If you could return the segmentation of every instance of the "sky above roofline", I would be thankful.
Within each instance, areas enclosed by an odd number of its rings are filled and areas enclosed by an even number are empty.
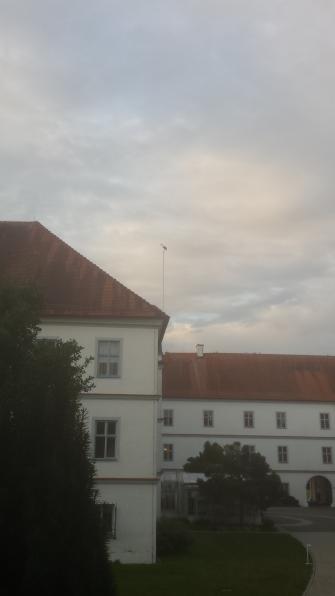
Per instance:
[[[265,0],[175,0],[119,1],[58,0],[2,0],[0,11],[0,120],[0,219],[38,221],[88,258],[151,303],[162,307],[162,244],[166,245],[164,310],[171,316],[164,347],[171,351],[193,350],[196,343],[204,343],[207,351],[335,354],[334,279],[335,255],[334,224],[334,176],[333,157],[335,80],[333,74],[335,43],[333,32],[335,8],[330,2]]]

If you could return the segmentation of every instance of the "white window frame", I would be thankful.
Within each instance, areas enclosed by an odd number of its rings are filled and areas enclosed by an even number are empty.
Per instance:
[[[322,463],[327,465],[332,464],[333,460],[332,451],[332,447],[330,446],[323,446],[322,449]]]
[[[248,452],[248,456],[249,456],[256,453],[256,449],[255,445],[247,444],[246,444],[242,446],[245,447]]]
[[[103,379],[117,379],[121,378],[122,370],[122,356],[123,350],[122,339],[118,338],[103,338],[97,338],[96,343],[96,378]],[[109,342],[119,344],[119,352],[118,356],[112,356],[112,355],[104,357],[104,356],[99,354],[99,348],[101,342]],[[107,364],[117,364],[117,374],[99,374],[99,367],[105,357]]]
[[[290,496],[290,486],[288,482],[282,482],[282,491],[285,496]]]
[[[171,443],[164,443],[163,446],[163,461],[165,462],[169,462],[174,461],[174,445]]]
[[[320,412],[320,428],[323,430],[329,430],[330,428],[330,416],[329,412]]]
[[[93,426],[93,458],[98,461],[115,461],[119,459],[119,445],[120,423],[120,418],[105,418],[95,418],[92,420]],[[100,437],[104,437],[104,456],[99,458],[96,454],[96,436]],[[114,456],[106,456],[107,448],[107,441],[109,437],[115,438]],[[106,427],[110,422],[115,423],[115,433],[110,433],[106,432]],[[104,422],[105,424],[105,430],[104,434],[101,433],[97,434],[97,424]]]
[[[60,341],[60,338],[55,336],[39,336],[35,339],[40,342],[48,342],[53,345],[56,345],[57,342]]]
[[[287,427],[287,416],[285,411],[277,411],[276,414],[276,425],[277,429],[286,429]]]
[[[288,447],[284,445],[281,445],[277,447],[278,461],[278,463],[283,464],[287,464],[288,462]]]
[[[255,422],[254,417],[254,411],[247,410],[249,411],[244,411],[243,414],[244,428],[254,428]]]
[[[162,511],[166,511],[170,512],[172,511],[176,511],[176,492],[177,488],[175,482],[163,481],[161,487],[161,507]]]
[[[107,540],[113,539],[117,538],[116,532],[117,522],[117,505],[114,503],[100,502],[96,502],[96,506],[98,511],[99,518],[105,532]]]
[[[214,427],[214,411],[212,410],[203,410],[203,426],[207,428],[210,428]]]
[[[174,424],[174,410],[172,409],[164,409],[163,412],[163,425],[167,427],[172,427]]]

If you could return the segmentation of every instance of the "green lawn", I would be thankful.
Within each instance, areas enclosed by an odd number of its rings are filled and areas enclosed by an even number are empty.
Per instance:
[[[311,573],[311,568],[305,565],[305,553],[301,544],[288,535],[272,533],[220,533],[195,533],[195,541],[188,554],[175,557],[164,557],[155,565],[112,565],[119,592],[118,596],[220,596],[224,595],[241,596],[301,596]]]

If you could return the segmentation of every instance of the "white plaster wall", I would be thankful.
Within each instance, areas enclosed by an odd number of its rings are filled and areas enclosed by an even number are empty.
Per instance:
[[[268,402],[264,402],[209,400],[173,400],[163,399],[162,409],[174,409],[174,425],[172,429],[174,433],[203,433],[210,435],[226,434],[233,435],[247,434],[251,436],[263,435],[270,436],[300,436],[317,437],[321,435],[325,437],[332,437],[335,433],[335,404],[329,403]],[[204,428],[202,414],[203,410],[214,410],[214,428]],[[285,411],[287,415],[287,429],[276,429],[276,411]],[[254,428],[244,429],[243,411],[254,411]],[[319,412],[330,412],[330,430],[321,430]],[[164,433],[168,428],[162,428]]]
[[[335,454],[335,440],[333,439],[326,442],[322,440],[294,439],[286,440],[259,438],[252,437],[252,439],[247,438],[242,435],[238,437],[223,436],[217,437],[213,436],[209,437],[195,437],[164,435],[162,439],[162,443],[172,443],[174,446],[174,460],[170,462],[162,461],[162,467],[164,470],[173,469],[181,469],[189,457],[196,456],[203,448],[205,441],[216,442],[222,445],[230,444],[237,440],[242,444],[247,444],[254,445],[256,450],[264,456],[271,467],[277,472],[286,471],[309,471],[322,474],[334,471],[334,464],[323,464],[322,459],[321,446],[332,446],[334,456]],[[277,447],[282,445],[288,447],[288,464],[278,464]]]
[[[154,327],[128,326],[116,325],[111,322],[98,324],[85,324],[44,322],[41,326],[40,337],[56,337],[64,340],[75,339],[83,349],[83,357],[93,357],[93,361],[88,366],[88,374],[94,377],[95,388],[91,392],[101,394],[158,395],[158,329]],[[122,349],[121,360],[121,378],[101,379],[96,378],[96,352],[98,339],[121,340]]]
[[[109,550],[112,561],[119,560],[123,563],[154,563],[156,558],[156,514],[157,486],[153,484],[142,484],[136,483],[123,485],[116,483],[98,483],[99,497],[104,501],[116,504],[117,508],[116,540],[109,540]]]
[[[82,402],[88,413],[88,426],[93,438],[94,418],[117,419],[119,425],[117,458],[113,460],[96,460],[97,482],[101,500],[117,504],[117,539],[110,541],[111,556],[114,560],[119,559],[125,563],[151,563],[155,561],[155,544],[157,497],[157,471],[159,464],[157,449],[158,434],[157,429],[158,405],[161,394],[160,377],[158,373],[158,328],[154,325],[145,327],[141,325],[106,322],[81,322],[63,323],[52,321],[41,324],[41,337],[59,338],[63,340],[75,339],[83,348],[83,358],[91,356],[95,357],[98,339],[112,339],[121,340],[122,349],[121,364],[121,377],[117,379],[94,379],[95,387],[91,393],[82,396]],[[88,374],[95,377],[96,362],[92,361],[88,368]]]
[[[289,482],[291,494],[304,504],[306,500],[305,484],[314,475],[319,474],[329,478],[333,483],[334,464],[322,464],[322,447],[332,447],[333,463],[335,459],[335,405],[328,403],[239,402],[232,402],[208,400],[169,400],[163,399],[162,409],[172,409],[174,413],[174,425],[170,427],[162,426],[162,443],[172,443],[174,447],[174,460],[170,462],[163,461],[161,448],[161,464],[163,470],[181,469],[189,457],[195,456],[201,451],[206,440],[224,445],[238,441],[242,444],[254,445],[256,450],[264,455],[271,468],[278,472],[284,482]],[[208,428],[203,426],[203,410],[214,410],[214,427]],[[286,412],[287,429],[276,429],[276,415],[277,411]],[[278,446],[288,446],[288,464],[282,464],[278,462]],[[244,428],[243,412],[254,411],[254,428]],[[330,430],[320,429],[320,412],[328,412],[330,416]],[[290,479],[285,479],[288,474]]]
[[[117,460],[96,460],[97,477],[152,477],[157,475],[156,431],[158,399],[136,399],[128,398],[124,399],[91,397],[92,396],[82,396],[82,402],[88,413],[88,426],[93,437],[94,418],[100,418],[105,419],[114,418],[118,420],[119,431],[118,435]]]
[[[289,487],[289,491],[291,495],[298,499],[299,503],[303,506],[307,506],[307,499],[306,486],[308,482],[314,474],[303,472],[283,473],[283,471],[280,475],[282,482],[288,483]],[[335,475],[334,470],[333,472],[321,473],[319,474],[328,479],[331,485],[333,498],[332,506],[335,506]]]

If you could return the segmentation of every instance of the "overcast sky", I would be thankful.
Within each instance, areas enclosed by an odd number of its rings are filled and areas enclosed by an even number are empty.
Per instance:
[[[165,309],[171,319],[165,342],[165,350],[193,350],[196,343],[205,343],[205,351],[312,353],[335,353],[335,162],[334,158],[335,128],[335,2],[329,0],[75,0],[0,0],[0,218],[8,220],[37,220],[150,302],[162,307],[162,242],[168,247],[165,263]]]

